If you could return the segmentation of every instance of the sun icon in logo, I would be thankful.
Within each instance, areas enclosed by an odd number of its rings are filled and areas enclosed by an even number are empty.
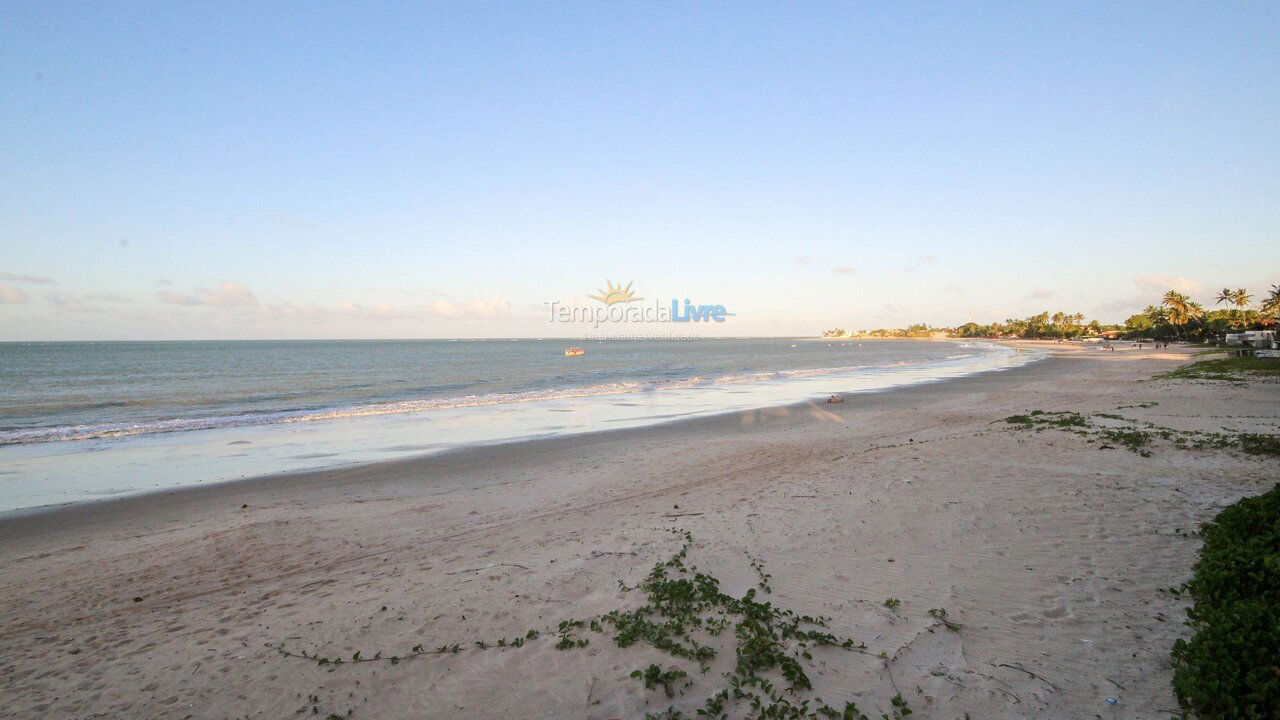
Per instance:
[[[620,284],[616,287],[611,281],[606,280],[606,289],[597,289],[598,295],[589,295],[588,297],[595,299],[607,305],[611,305],[620,303],[637,301],[643,299],[633,295],[631,288],[633,283],[629,281],[625,287]]]

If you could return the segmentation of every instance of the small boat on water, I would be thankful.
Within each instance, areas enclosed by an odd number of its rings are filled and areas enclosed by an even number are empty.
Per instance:
[[[569,357],[574,357],[581,356],[585,355],[585,350],[580,347],[572,347],[565,349],[564,356]]]

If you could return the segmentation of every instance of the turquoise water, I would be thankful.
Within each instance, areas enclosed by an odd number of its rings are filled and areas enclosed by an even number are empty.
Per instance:
[[[789,403],[832,392],[868,391],[1010,367],[1036,358],[991,345],[920,341],[861,342],[771,339],[590,342],[583,357],[566,358],[564,340],[85,343],[0,343],[0,511],[271,473],[423,454],[465,445],[651,424],[677,418]]]

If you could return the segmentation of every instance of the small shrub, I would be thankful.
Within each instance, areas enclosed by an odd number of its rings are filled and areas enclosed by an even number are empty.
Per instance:
[[[1260,720],[1280,717],[1280,484],[1264,495],[1243,500],[1223,510],[1200,530],[1204,544],[1187,589],[1194,598],[1194,606],[1188,610],[1189,624],[1195,632],[1189,640],[1178,640],[1173,647],[1174,687],[1181,705],[1202,720]]]
[[[687,673],[681,670],[675,669],[663,670],[658,664],[650,664],[646,669],[633,671],[631,677],[641,679],[644,683],[646,689],[652,689],[659,686],[663,688],[668,698],[672,698],[674,694],[674,685],[680,680],[687,677]]]

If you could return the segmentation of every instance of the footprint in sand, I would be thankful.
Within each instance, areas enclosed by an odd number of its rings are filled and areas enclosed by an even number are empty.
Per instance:
[[[1060,619],[1074,616],[1070,607],[1064,603],[1061,603],[1050,608],[1044,611],[1044,617],[1052,619]]]
[[[1043,626],[1045,622],[1043,618],[1033,613],[1025,611],[1020,611],[1010,616],[1010,619],[1018,625],[1029,626]]]
[[[1044,618],[1051,620],[1056,620],[1074,618],[1074,614],[1070,604],[1065,598],[1056,596],[1043,596],[1040,600],[1048,606],[1041,613]]]

